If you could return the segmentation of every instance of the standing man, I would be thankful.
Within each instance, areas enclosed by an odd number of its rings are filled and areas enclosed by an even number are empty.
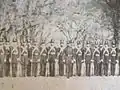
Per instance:
[[[100,61],[100,53],[98,45],[98,42],[95,42],[95,47],[93,53],[94,66],[94,73],[97,77],[99,75],[100,69],[99,65]]]
[[[110,51],[110,55],[111,63],[111,75],[114,76],[115,74],[115,68],[117,57],[117,49],[115,45],[115,44],[114,40],[112,43],[112,47]]]
[[[74,53],[73,49],[71,45],[72,41],[68,41],[70,42],[67,42],[67,46],[64,50],[65,57],[66,71],[67,78],[72,77],[73,65],[72,61],[73,63],[73,53]]]
[[[12,52],[11,51],[12,56],[11,54],[11,59],[12,71],[12,77],[16,77],[17,75],[17,65],[18,61],[17,63],[18,59],[18,52],[17,39],[13,39],[13,44],[14,42]]]
[[[55,76],[55,61],[57,54],[56,53],[56,49],[54,45],[54,40],[52,38],[50,42],[51,46],[49,47],[48,56],[49,68],[50,76]]]
[[[83,57],[83,49],[81,45],[80,41],[77,41],[77,47],[74,49],[75,53],[76,65],[76,69],[78,77],[79,76],[81,75],[81,69]]]
[[[102,76],[103,74],[103,50],[104,52],[103,43],[101,41],[99,46],[100,56],[100,62],[98,62],[99,70],[99,75]]]
[[[32,59],[33,46],[31,44],[31,40],[28,39],[28,45],[27,43],[28,48],[27,46],[28,54],[28,59],[27,72],[27,76],[31,76],[31,71],[32,73],[31,68],[31,64],[32,62],[31,63]]]
[[[105,41],[105,45],[103,53],[104,58],[103,56],[103,63],[104,71],[104,75],[107,76],[108,74],[108,66],[111,61],[110,60],[110,51],[108,45],[108,41]]]
[[[62,40],[60,40],[60,47],[58,49],[58,58],[59,70],[59,75],[62,76],[64,75],[64,41]]]
[[[28,59],[28,52],[26,43],[23,43],[21,47],[21,59],[22,71],[22,76],[25,77],[27,76],[27,71]]]
[[[84,55],[86,66],[86,76],[90,76],[90,67],[91,69],[90,65],[91,67],[92,54],[92,49],[90,47],[90,43],[91,42],[87,41],[87,46],[86,46]]]
[[[0,38],[0,77],[3,77],[4,75],[4,61],[5,57],[4,54],[5,54],[3,46],[3,38]]]
[[[43,40],[40,47],[40,74],[41,76],[45,76],[46,72],[46,65],[48,62],[47,63],[48,53],[47,48],[45,44],[45,41]]]
[[[5,76],[8,76],[6,77],[10,76],[10,68],[11,58],[11,54],[10,49],[11,51],[9,41],[8,39],[5,44],[4,51],[5,49],[5,61],[4,59],[5,63]]]
[[[38,61],[39,63],[40,61],[39,57],[40,59],[40,54],[39,49],[36,42],[34,42],[34,47],[33,45],[34,48],[32,54],[32,76],[36,77],[37,75],[37,71],[38,69],[37,70],[38,65]]]

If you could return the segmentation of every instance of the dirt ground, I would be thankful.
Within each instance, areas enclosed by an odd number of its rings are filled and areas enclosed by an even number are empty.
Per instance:
[[[69,79],[68,79],[65,77],[23,77],[19,78],[21,77],[13,78],[6,78],[8,77],[2,78],[0,80],[0,90],[120,90],[120,77],[114,76],[116,77],[109,76],[111,77],[73,77]]]

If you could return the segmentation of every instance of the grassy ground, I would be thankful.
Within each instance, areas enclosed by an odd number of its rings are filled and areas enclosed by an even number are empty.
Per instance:
[[[0,80],[0,90],[120,90],[120,77],[115,77],[109,76],[111,77],[73,77],[69,79],[68,79],[65,77],[35,77],[37,78],[32,77],[18,78],[20,77],[14,78],[6,78],[8,77],[2,78]]]

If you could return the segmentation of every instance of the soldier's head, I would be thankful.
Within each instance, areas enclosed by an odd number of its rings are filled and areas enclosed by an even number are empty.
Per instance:
[[[112,41],[112,47],[115,47],[115,41]]]
[[[71,45],[71,41],[67,41],[67,46],[70,47]]]
[[[64,45],[64,41],[62,40],[60,40],[60,46],[63,47]]]
[[[52,38],[50,42],[51,46],[55,45],[54,44],[54,40]]]
[[[107,46],[108,48],[108,40],[106,40],[104,44],[106,48]]]
[[[13,38],[12,42],[13,40],[13,42],[17,42],[17,38]]]
[[[42,40],[41,43],[42,46],[45,46],[45,40]]]
[[[86,44],[87,47],[90,47],[90,41],[87,41]]]
[[[99,47],[98,46],[98,41],[95,41],[95,48]]]
[[[77,41],[77,47],[81,47],[81,42],[79,41]]]

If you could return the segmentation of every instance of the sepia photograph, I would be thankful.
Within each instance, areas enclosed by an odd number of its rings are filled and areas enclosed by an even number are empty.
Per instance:
[[[0,90],[120,90],[120,0],[0,0]]]

